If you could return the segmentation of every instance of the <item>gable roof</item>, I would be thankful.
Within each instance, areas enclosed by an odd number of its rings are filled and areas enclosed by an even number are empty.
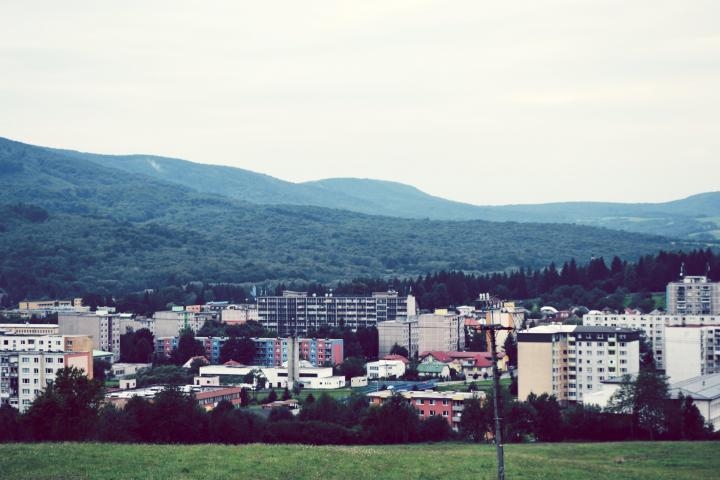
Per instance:
[[[404,362],[402,363],[408,364],[409,360],[405,357],[401,355],[397,354],[388,354],[383,357],[382,360],[398,360]]]

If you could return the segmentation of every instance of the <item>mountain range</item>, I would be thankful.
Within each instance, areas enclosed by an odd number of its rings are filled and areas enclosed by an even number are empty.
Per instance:
[[[139,155],[113,156],[58,150],[58,152],[73,158],[89,160],[101,165],[147,176],[164,181],[179,184],[200,192],[216,194],[257,204],[307,205],[340,209],[368,214],[407,218],[425,218],[437,220],[474,220],[580,224],[678,238],[701,240],[720,240],[720,191],[703,193],[683,199],[662,203],[569,202],[527,205],[479,206],[447,200],[427,194],[412,186],[388,181],[353,178],[336,178],[300,183],[293,183],[244,169],[195,163],[183,160],[155,156]]]
[[[463,209],[480,208],[458,203],[454,220],[431,220],[430,208],[422,208],[423,218],[403,218],[400,212],[418,205],[438,205],[432,216],[457,204],[429,196],[412,187],[386,182],[355,180],[331,180],[297,185],[248,171],[148,156],[105,156],[38,147],[0,138],[0,295],[15,301],[24,298],[59,297],[93,292],[118,293],[192,281],[243,283],[331,281],[367,276],[406,276],[453,269],[474,272],[504,271],[525,267],[537,268],[575,258],[582,263],[595,256],[635,259],[642,254],[707,245],[696,241],[674,240],[655,235],[634,234],[582,225],[458,220]],[[373,215],[352,211],[367,207],[373,200],[378,207]]]

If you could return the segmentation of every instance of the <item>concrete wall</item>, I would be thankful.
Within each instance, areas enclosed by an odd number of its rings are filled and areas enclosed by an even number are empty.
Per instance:
[[[553,394],[552,373],[552,342],[518,342],[518,399],[525,400],[530,393],[535,393],[539,395],[543,393]]]

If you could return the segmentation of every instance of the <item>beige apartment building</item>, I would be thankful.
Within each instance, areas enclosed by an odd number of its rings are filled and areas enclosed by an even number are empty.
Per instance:
[[[584,395],[590,394],[600,389],[603,380],[628,374],[636,374],[639,370],[639,332],[620,328],[576,326],[572,325],[549,325],[532,328],[518,333],[518,398],[525,400],[530,393],[555,395],[561,405],[581,403]]]

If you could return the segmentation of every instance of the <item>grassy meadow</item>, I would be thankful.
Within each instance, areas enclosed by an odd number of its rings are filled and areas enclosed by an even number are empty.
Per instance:
[[[241,446],[197,445],[192,446],[50,443],[46,444],[0,444],[0,456],[3,460],[0,478],[19,480],[68,479],[258,479],[404,479],[493,479],[497,477],[495,446],[483,444],[450,443],[380,446],[363,446],[245,445]],[[720,443],[706,442],[634,442],[598,444],[529,444],[507,445],[505,449],[507,479],[607,479],[690,480],[718,478],[720,470]]]

